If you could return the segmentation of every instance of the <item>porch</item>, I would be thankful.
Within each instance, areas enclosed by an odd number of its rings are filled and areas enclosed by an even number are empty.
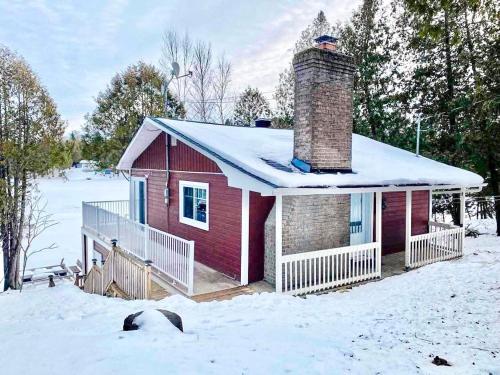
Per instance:
[[[130,213],[129,200],[115,201],[82,202],[82,234],[84,266],[84,273],[89,274],[92,269],[97,273],[105,272],[106,264],[108,256],[103,258],[101,264],[97,262],[91,263],[89,240],[110,252],[116,247],[115,251],[127,265],[114,264],[114,268],[121,267],[123,274],[123,285],[130,281],[126,278],[136,278],[135,284],[142,284],[142,276],[137,276],[149,267],[150,277],[156,289],[163,289],[166,295],[177,294],[181,293],[191,297],[208,294],[239,287],[240,283],[213,269],[194,260],[195,243],[140,223],[130,219]],[[139,294],[134,288],[130,289],[130,294],[141,296],[148,294],[142,292],[143,286],[138,286]],[[116,269],[112,274],[117,277]],[[132,275],[127,277],[126,272]]]
[[[276,291],[295,295],[320,292],[341,287],[346,285],[369,281],[399,274],[417,267],[462,256],[464,232],[463,225],[457,226],[431,221],[432,203],[432,191],[429,191],[429,214],[426,220],[426,234],[412,234],[412,192],[417,190],[399,189],[404,195],[404,248],[394,254],[384,255],[382,251],[382,216],[383,208],[382,189],[370,193],[376,206],[362,211],[373,217],[373,221],[368,221],[368,227],[374,227],[367,237],[367,242],[353,244],[353,238],[351,234],[351,245],[329,249],[288,254],[283,253],[283,196],[276,196],[276,276]],[[463,224],[465,189],[452,191],[460,194],[460,205],[461,219]],[[357,221],[355,225],[360,225],[361,221]]]

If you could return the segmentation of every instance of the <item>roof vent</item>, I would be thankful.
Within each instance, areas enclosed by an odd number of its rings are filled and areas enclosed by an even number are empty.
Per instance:
[[[272,123],[271,119],[267,118],[258,118],[254,120],[255,127],[262,128],[268,128],[270,127]]]

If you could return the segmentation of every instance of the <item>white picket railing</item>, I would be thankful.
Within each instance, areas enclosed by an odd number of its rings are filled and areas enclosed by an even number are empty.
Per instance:
[[[407,262],[406,266],[409,268],[414,268],[436,262],[463,256],[463,248],[464,228],[439,225],[435,225],[435,223],[430,223],[431,231],[430,233],[412,236],[410,238],[410,246]],[[446,229],[451,227],[453,229]]]
[[[163,273],[173,281],[174,286],[181,287],[188,295],[192,295],[194,290],[194,241],[189,241],[173,235],[134,221],[128,218],[128,201],[108,202],[83,202],[82,206],[83,226],[105,241],[116,239],[120,248],[134,255],[142,260],[152,260],[152,267]]]
[[[459,228],[459,227],[452,224],[446,223],[437,222],[433,221],[429,221],[429,231],[430,233],[443,231],[444,230],[454,229]]]
[[[281,256],[283,285],[283,292],[291,294],[302,294],[319,291],[348,284],[381,277],[381,245],[377,242],[324,250],[285,255]]]

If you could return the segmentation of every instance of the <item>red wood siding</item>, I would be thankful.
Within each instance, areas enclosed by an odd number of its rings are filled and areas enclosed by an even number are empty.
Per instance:
[[[147,177],[147,222],[153,227],[189,240],[195,240],[195,260],[238,280],[240,279],[241,255],[241,211],[242,195],[240,189],[228,187],[226,177],[221,173],[216,164],[201,154],[177,140],[177,146],[173,146],[170,151],[171,168],[169,187],[171,196],[168,206],[164,201],[164,191],[166,184],[166,172],[141,169],[133,169],[132,174],[139,177]],[[207,231],[179,222],[179,180],[197,182],[204,182],[209,184],[209,231]],[[154,148],[145,149],[145,153],[153,152]],[[150,158],[144,157],[145,161]]]
[[[173,172],[171,176],[171,198],[168,214],[168,231],[183,238],[195,241],[195,259],[200,262],[238,280],[240,279],[241,250],[241,208],[242,194],[240,189],[232,188],[227,186],[227,179],[224,175],[183,173]],[[208,204],[209,226],[208,231],[185,224],[179,222],[179,180],[197,182],[204,182],[209,184],[209,200]]]
[[[215,162],[178,140],[176,146],[171,146],[170,153],[170,164],[169,169],[175,171],[209,172],[214,173],[221,173],[221,171]]]
[[[406,250],[405,249],[406,219],[406,192],[391,192],[389,193],[383,193],[383,198],[385,199],[386,207],[383,211],[382,216],[382,255]],[[412,235],[428,233],[429,191],[414,191],[412,194]]]
[[[166,170],[166,152],[165,141],[166,143],[165,133],[161,132],[157,137],[139,157],[135,160],[133,164],[133,168],[149,169]]]
[[[262,280],[264,276],[264,260],[265,222],[274,204],[275,198],[271,196],[262,197],[259,193],[250,192],[249,223],[249,282],[252,282]]]

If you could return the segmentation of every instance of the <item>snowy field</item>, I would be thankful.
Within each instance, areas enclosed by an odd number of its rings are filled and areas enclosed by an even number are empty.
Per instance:
[[[402,275],[367,284],[343,293],[339,292],[305,299],[273,294],[242,296],[229,301],[198,304],[177,295],[160,301],[127,301],[85,294],[67,282],[50,289],[45,286],[31,287],[22,292],[0,293],[0,374],[45,374],[78,372],[84,374],[266,374],[274,373],[355,374],[500,374],[500,239],[493,235],[493,222],[474,223],[485,234],[476,239],[466,239],[466,250],[463,259],[433,264]],[[182,315],[185,330],[183,334],[168,326],[160,326],[156,318],[146,331],[121,332],[123,320],[129,313],[161,307]],[[88,190],[99,185],[99,181],[90,181],[86,189],[78,188],[85,200],[98,198]],[[437,355],[448,360],[453,367],[437,367],[430,362]],[[60,218],[69,217],[78,224],[79,216],[65,216],[61,206]],[[79,213],[77,201],[64,203]],[[68,195],[61,192],[61,200]]]
[[[42,203],[46,203],[46,212],[52,214],[52,218],[58,224],[48,229],[33,245],[33,250],[55,243],[57,248],[34,254],[28,261],[27,268],[38,267],[57,264],[64,258],[67,265],[74,265],[77,259],[82,259],[80,230],[82,223],[82,201],[95,201],[128,199],[129,190],[127,181],[122,177],[112,177],[92,172],[84,172],[80,169],[73,168],[66,171],[67,180],[63,178],[42,178],[37,181]]]

